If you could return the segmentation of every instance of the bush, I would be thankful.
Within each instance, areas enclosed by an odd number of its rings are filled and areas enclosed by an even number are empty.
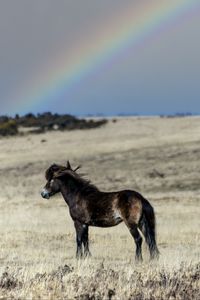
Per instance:
[[[108,122],[106,121],[108,120],[96,120],[98,121],[91,120],[79,119],[71,115],[67,114],[60,115],[58,114],[52,114],[51,112],[47,112],[45,113],[39,114],[36,116],[30,113],[26,115],[19,118],[15,119],[18,125],[24,127],[39,127],[36,131],[34,128],[34,133],[39,133],[51,130],[66,130],[83,129],[87,129],[96,128],[101,126]]]
[[[0,135],[5,136],[14,135],[18,134],[18,127],[16,121],[12,120],[9,120],[5,122],[0,124]]]
[[[16,135],[18,132],[18,127],[29,128],[29,133],[42,133],[47,131],[56,130],[63,130],[86,129],[90,129],[99,127],[107,123],[107,120],[104,119],[100,120],[90,120],[80,119],[68,114],[58,115],[60,114],[53,114],[50,112],[46,112],[46,113],[35,115],[31,113],[27,114],[23,116],[16,115],[14,118],[5,116],[0,116],[0,136]]]

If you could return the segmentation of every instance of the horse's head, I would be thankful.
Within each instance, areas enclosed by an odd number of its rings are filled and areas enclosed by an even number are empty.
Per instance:
[[[46,170],[45,177],[47,181],[47,182],[43,189],[41,193],[41,196],[46,199],[48,199],[52,196],[60,192],[61,191],[62,179],[65,176],[69,175],[73,176],[73,173],[80,167],[78,167],[74,170],[72,169],[70,164],[68,160],[67,165],[68,166],[63,166],[55,164],[52,165]]]

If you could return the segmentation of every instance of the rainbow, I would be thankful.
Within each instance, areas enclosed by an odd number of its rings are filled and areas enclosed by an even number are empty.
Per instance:
[[[149,0],[136,3],[135,2],[128,6],[121,12],[110,18],[109,22],[105,22],[103,26],[99,32],[95,32],[94,36],[87,37],[74,47],[70,54],[65,46],[63,55],[56,57],[54,62],[51,61],[44,69],[39,71],[34,80],[27,84],[27,82],[13,97],[12,106],[9,107],[12,114],[17,112],[24,113],[35,110],[41,106],[46,106],[48,111],[48,105],[51,101],[55,101],[62,95],[67,95],[82,84],[86,78],[97,73],[102,68],[107,67],[118,59],[122,60],[128,51],[133,51],[144,45],[148,46],[148,42],[161,34],[176,23],[191,17],[196,10],[200,8],[199,0],[156,0],[154,1]]]

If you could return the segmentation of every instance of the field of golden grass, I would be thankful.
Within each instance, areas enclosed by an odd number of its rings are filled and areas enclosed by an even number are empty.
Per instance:
[[[0,180],[1,184],[0,205],[0,233],[1,237],[0,258],[0,299],[14,298],[19,299],[138,299],[199,299],[200,281],[200,176],[200,117],[175,118],[143,117],[132,118],[118,118],[116,122],[109,121],[107,125],[99,129],[58,132],[0,139]],[[133,189],[142,193],[154,206],[157,222],[157,241],[161,255],[158,263],[150,263],[145,243],[143,243],[143,252],[144,262],[138,265],[134,263],[135,244],[124,223],[109,229],[90,228],[90,245],[92,257],[78,262],[75,258],[75,231],[65,203],[60,194],[49,200],[41,199],[40,190],[45,185],[44,172],[54,162],[65,164],[68,159],[74,166],[81,164],[83,173],[102,190],[108,191],[124,189]]]

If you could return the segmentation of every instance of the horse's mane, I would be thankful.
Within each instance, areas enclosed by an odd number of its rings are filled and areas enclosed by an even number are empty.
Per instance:
[[[49,180],[53,179],[54,175],[56,172],[63,171],[67,169],[65,166],[58,165],[56,164],[52,164],[46,171],[45,173],[45,177],[47,181],[51,181]]]
[[[84,174],[80,174],[76,172],[79,168],[80,170],[80,166],[79,166],[73,170],[71,167],[71,166],[68,162],[67,166],[58,165],[56,164],[52,164],[46,171],[45,176],[48,181],[56,177],[71,177],[72,181],[75,181],[73,182],[77,183],[77,190],[85,194],[87,194],[98,191],[98,188],[93,184],[92,184],[90,180],[84,178],[85,175]]]

